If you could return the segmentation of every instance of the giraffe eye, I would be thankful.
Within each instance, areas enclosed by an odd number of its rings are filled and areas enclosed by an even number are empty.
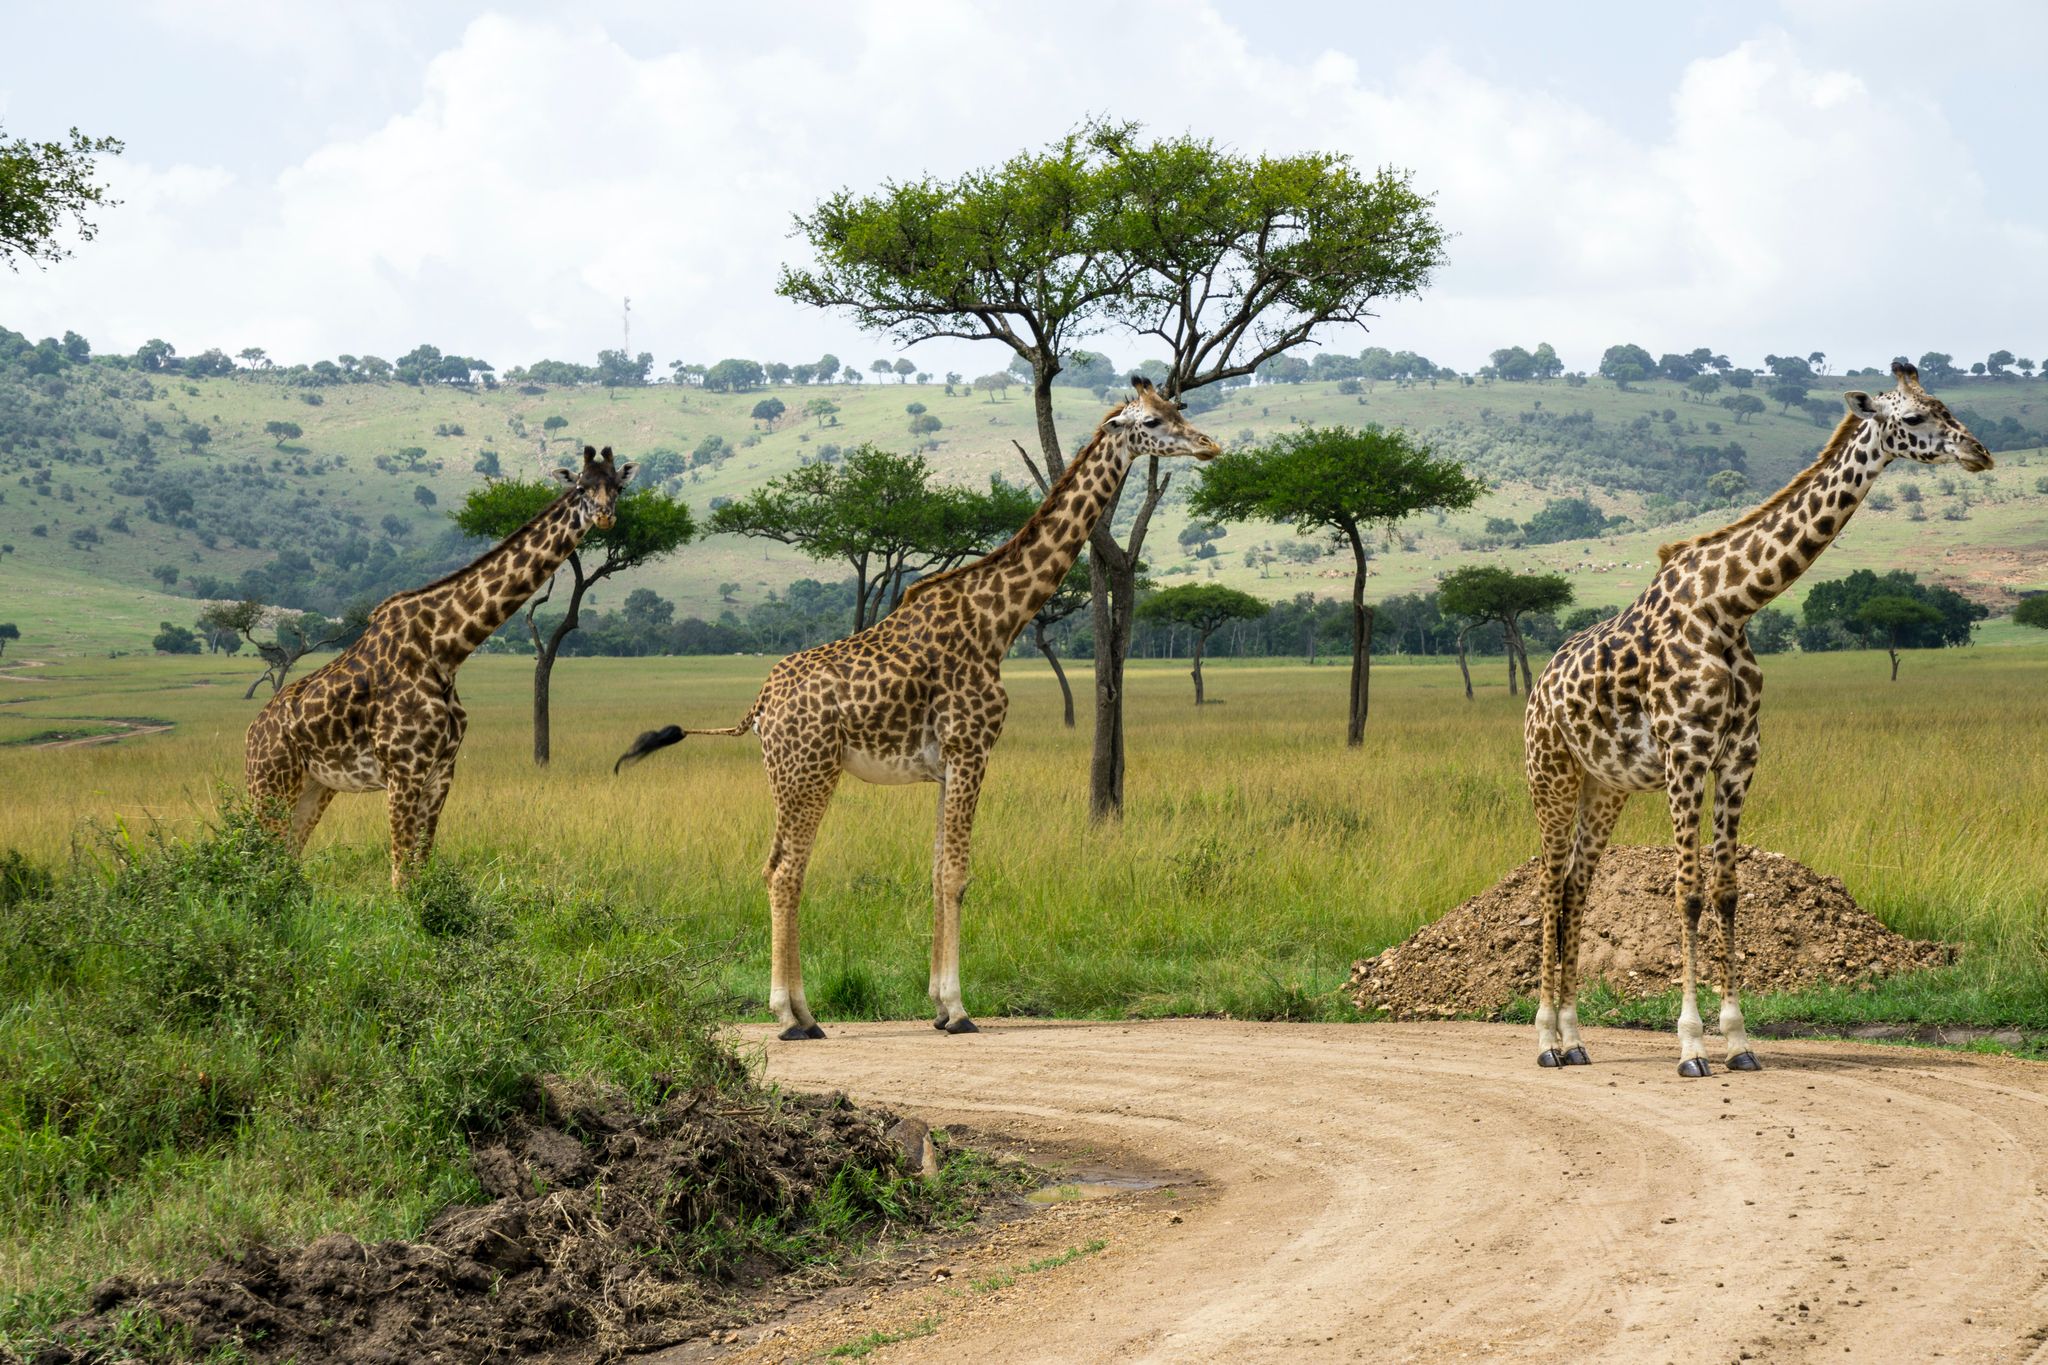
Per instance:
[[[1903,423],[1909,425],[1918,425],[1925,421],[1925,414],[1914,413],[1906,416],[1902,418]]]
[[[1161,419],[1155,416],[1146,418],[1143,425],[1149,428],[1154,428],[1161,425]]]

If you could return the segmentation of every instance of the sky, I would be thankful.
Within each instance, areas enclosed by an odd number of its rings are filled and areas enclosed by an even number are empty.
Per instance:
[[[0,16],[0,124],[8,137],[53,137],[72,126],[125,139],[98,237],[52,268],[0,274],[0,324],[36,337],[76,329],[105,351],[163,336],[182,352],[262,346],[279,361],[404,352],[423,341],[506,368],[544,357],[585,361],[622,340],[622,300],[631,297],[631,348],[669,360],[893,358],[892,343],[773,294],[778,267],[809,260],[791,220],[832,191],[989,165],[1099,114],[1214,138],[1244,153],[1322,150],[1409,170],[1452,234],[1447,264],[1421,299],[1389,302],[1369,330],[1332,329],[1332,349],[1387,345],[1469,371],[1497,346],[1551,342],[1572,369],[1625,340],[1657,352],[1707,346],[1749,364],[1772,352],[1826,351],[1838,369],[1936,349],[1970,360],[1999,348],[2048,359],[2048,179],[2038,174],[2048,97],[2048,5],[2016,0],[1953,6],[1823,0],[1713,6],[1313,3],[1135,0],[1120,4],[838,3],[585,5],[161,0],[59,6],[7,0]],[[980,373],[1009,359],[990,344],[933,341],[908,352],[922,368]],[[1113,333],[1083,343],[1132,364],[1146,349]]]

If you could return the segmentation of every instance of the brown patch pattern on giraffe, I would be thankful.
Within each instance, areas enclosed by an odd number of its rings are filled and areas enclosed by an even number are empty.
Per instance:
[[[1541,834],[1544,881],[1538,1027],[1539,1063],[1547,1067],[1585,1063],[1576,1015],[1579,933],[1588,887],[1629,793],[1662,789],[1668,797],[1677,854],[1674,895],[1682,929],[1681,1075],[1710,1075],[1696,1001],[1698,920],[1710,903],[1721,920],[1720,1021],[1731,1069],[1758,1069],[1744,1030],[1735,977],[1736,840],[1743,803],[1756,767],[1762,674],[1744,633],[1748,618],[1797,580],[1847,523],[1883,468],[1896,457],[1978,471],[1991,467],[1990,453],[1900,363],[1895,389],[1880,396],[1846,392],[1847,415],[1814,463],[1758,508],[1724,528],[1660,549],[1661,570],[1628,609],[1565,640],[1529,695],[1525,717],[1526,772]],[[1699,855],[1701,812],[1710,787],[1714,797],[1711,886]]]
[[[987,557],[912,585],[893,614],[855,636],[791,655],[774,666],[752,708],[736,726],[715,730],[666,729],[644,733],[618,762],[621,767],[690,734],[758,734],[776,806],[776,827],[765,870],[771,905],[771,1005],[788,1039],[823,1036],[804,998],[798,942],[798,905],[815,837],[842,772],[875,783],[935,782],[940,785],[933,871],[934,926],[928,990],[937,1028],[953,1033],[975,1031],[963,1004],[959,978],[961,903],[967,884],[973,819],[990,752],[1001,734],[1008,704],[999,673],[1003,656],[1070,568],[1135,459],[1147,456],[1213,458],[1220,449],[1147,382],[1134,379],[1137,396],[1110,412],[1019,533]]]
[[[399,886],[428,854],[451,783],[467,719],[454,687],[458,666],[543,584],[593,527],[610,527],[620,490],[636,466],[616,464],[611,449],[584,448],[581,472],[553,471],[569,487],[538,516],[465,568],[420,589],[393,595],[373,611],[368,629],[333,660],[273,695],[246,733],[247,786],[265,819],[301,849],[336,792],[386,791],[390,825],[392,882]]]

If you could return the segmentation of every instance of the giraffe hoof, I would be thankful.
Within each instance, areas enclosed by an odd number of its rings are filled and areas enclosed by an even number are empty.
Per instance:
[[[948,1024],[948,1016],[944,1011],[940,1011],[934,1019],[933,1024],[934,1030],[946,1031]]]
[[[1761,1064],[1753,1052],[1745,1051],[1727,1059],[1726,1064],[1731,1071],[1755,1072],[1761,1070]]]
[[[958,1019],[948,1023],[943,1026],[945,1032],[949,1034],[957,1034],[978,1033],[979,1029],[970,1018],[963,1016]]]
[[[814,1040],[823,1039],[827,1036],[821,1026],[813,1022],[804,1029],[803,1037]]]
[[[1564,1053],[1562,1059],[1562,1064],[1566,1066],[1579,1066],[1590,1065],[1590,1058],[1583,1046],[1575,1045]]]
[[[1558,1068],[1565,1064],[1562,1055],[1555,1049],[1546,1049],[1539,1054],[1538,1061],[1539,1067],[1546,1068]]]
[[[778,1038],[783,1041],[800,1041],[823,1036],[822,1031],[814,1032],[815,1024],[809,1028],[800,1024],[793,1024],[778,1034]]]
[[[1686,1078],[1702,1078],[1711,1076],[1712,1072],[1708,1061],[1704,1058],[1689,1058],[1680,1062],[1677,1073]]]

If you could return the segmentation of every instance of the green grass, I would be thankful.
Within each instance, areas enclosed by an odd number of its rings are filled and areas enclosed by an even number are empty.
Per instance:
[[[978,1292],[994,1292],[1013,1286],[1018,1279],[1067,1265],[1104,1250],[1108,1244],[1099,1238],[1046,1257],[1040,1258],[1014,1270],[1001,1272],[973,1283],[972,1288]]]
[[[856,1359],[866,1356],[882,1346],[929,1336],[936,1332],[938,1325],[937,1317],[927,1317],[906,1328],[891,1332],[878,1330],[872,1331],[836,1346],[827,1353],[830,1359]]]
[[[905,403],[923,402],[946,423],[929,458],[946,479],[1026,478],[1010,443],[1033,438],[1031,403],[1016,390],[1005,401],[945,396],[938,385],[832,385],[816,391],[840,405],[839,425],[825,429],[797,415],[766,431],[747,416],[759,394],[716,395],[662,385],[636,390],[552,390],[540,395],[365,385],[331,388],[318,408],[300,402],[297,390],[243,379],[170,380],[139,411],[174,433],[189,419],[211,427],[213,444],[195,454],[167,436],[157,440],[162,470],[205,479],[229,479],[228,464],[338,458],[346,469],[286,480],[280,497],[303,494],[353,511],[371,531],[388,514],[410,523],[414,541],[435,534],[479,477],[471,468],[480,450],[496,450],[508,473],[533,472],[587,440],[635,454],[663,446],[686,454],[706,435],[758,442],[681,490],[700,516],[716,497],[738,497],[823,447],[869,441],[907,449]],[[0,541],[16,548],[0,559],[9,615],[25,632],[9,656],[145,651],[160,619],[189,624],[197,609],[189,598],[165,597],[147,575],[159,563],[230,579],[294,541],[287,530],[264,526],[264,546],[203,549],[192,534],[143,518],[140,500],[111,492],[112,468],[72,462],[58,466],[54,487],[71,495],[42,497],[5,479]],[[1674,410],[1686,421],[1723,420],[1722,436],[1747,446],[1758,497],[1812,457],[1826,436],[1805,417],[1767,413],[1737,428],[1719,409],[1685,402],[1676,386],[1656,381],[1622,393],[1602,381],[1580,388],[1529,384],[1401,389],[1379,383],[1369,395],[1342,396],[1331,383],[1235,390],[1199,421],[1222,440],[1267,436],[1296,422],[1431,426],[1532,410],[1590,410],[1604,423]],[[1817,570],[1821,580],[1864,567],[1920,566],[1940,576],[2014,588],[2048,588],[2048,497],[2034,491],[2048,456],[2002,453],[1996,472],[1954,478],[1972,500],[1968,521],[1946,521],[1937,475],[1925,475],[1927,521],[1909,523],[1905,507],[1863,515]],[[798,578],[839,575],[782,546],[717,536],[597,590],[597,606],[616,606],[636,586],[652,586],[687,613],[716,618],[719,582],[738,582],[743,609]],[[1584,489],[1584,479],[1563,468],[1543,478],[1506,480],[1470,514],[1408,525],[1414,548],[1388,547],[1373,565],[1375,595],[1428,590],[1441,574],[1479,555],[1460,547],[1491,516],[1524,519],[1550,497],[1589,491],[1613,513],[1639,514],[1639,496]],[[1188,574],[1274,599],[1305,592],[1342,593],[1348,572],[1337,560],[1247,568],[1243,551],[1293,539],[1287,527],[1233,526],[1211,561],[1192,560],[1173,539],[1187,521],[1178,486],[1155,522],[1148,555],[1163,583]],[[1583,604],[1619,603],[1631,596],[1658,543],[1726,521],[1720,513],[1639,533],[1485,555],[1513,567],[1571,574]],[[1954,385],[1949,400],[1986,413],[2034,422],[2035,384]],[[1101,400],[1076,389],[1056,391],[1062,435],[1078,444],[1102,413]],[[444,466],[438,474],[384,474],[373,458],[416,444]],[[129,532],[106,530],[97,547],[73,547],[71,530],[104,524],[114,510],[128,511]],[[299,423],[306,434],[280,452],[261,427],[279,417]],[[540,424],[546,415],[563,415],[570,426],[543,443]],[[422,484],[439,499],[431,512],[412,500]],[[453,424],[466,435],[435,437],[435,427]]]

